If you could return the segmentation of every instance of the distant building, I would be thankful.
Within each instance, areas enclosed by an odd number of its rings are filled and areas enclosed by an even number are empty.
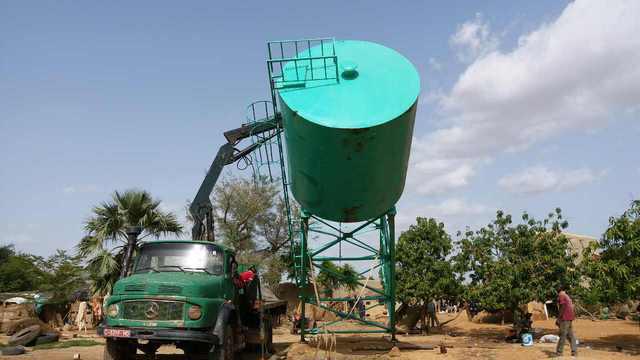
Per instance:
[[[571,252],[577,255],[576,263],[581,263],[583,255],[583,251],[592,243],[597,243],[598,239],[594,237],[583,235],[575,234],[567,232],[562,233],[568,238]]]

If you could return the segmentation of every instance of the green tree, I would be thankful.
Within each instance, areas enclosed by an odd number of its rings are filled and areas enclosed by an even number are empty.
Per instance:
[[[40,261],[40,267],[44,273],[44,280],[39,290],[50,292],[53,300],[66,301],[72,293],[84,287],[85,283],[83,276],[83,270],[80,257],[78,255],[74,256],[69,255],[65,250],[57,249],[55,254],[46,259]]]
[[[340,285],[344,286],[348,290],[353,291],[358,288],[358,279],[362,278],[352,265],[347,263],[339,267],[342,280]]]
[[[274,208],[278,194],[275,184],[262,180],[255,181],[251,179],[237,178],[226,178],[215,188],[212,201],[214,208],[214,223],[216,227],[216,234],[224,244],[233,248],[238,252],[249,251],[255,251],[260,240],[264,240],[263,232],[268,232],[268,227],[265,223],[265,219],[274,217]],[[260,229],[260,219],[265,229]]]
[[[452,243],[451,238],[445,229],[444,224],[432,218],[417,217],[416,224],[411,225],[407,231],[402,232],[396,248],[396,262],[397,296],[399,300],[407,304],[425,303],[435,298],[455,298],[459,291],[459,286],[448,258],[452,249]]]
[[[322,291],[324,296],[329,297],[333,296],[333,291],[341,287],[345,287],[348,290],[352,291],[356,289],[359,276],[358,272],[349,264],[337,265],[331,261],[322,261],[320,269],[316,280]]]
[[[341,273],[339,266],[335,265],[332,261],[324,261],[321,263],[321,267],[316,280],[318,284],[321,288],[324,296],[329,297],[333,296],[333,291],[339,287],[341,282],[340,278],[335,275]]]
[[[16,253],[13,245],[0,246],[0,292],[10,292],[31,291],[38,290],[45,279],[46,274],[38,266],[38,258],[28,254],[24,254]]]
[[[599,242],[590,245],[583,254],[583,260],[580,265],[587,284],[583,290],[582,295],[587,303],[611,304],[639,298],[640,294],[640,200],[634,200],[623,214],[609,219],[609,226]]]
[[[280,282],[283,275],[289,268],[290,263],[289,258],[290,243],[286,204],[279,191],[279,184],[271,182],[264,178],[258,179],[251,179],[232,177],[223,180],[215,188],[212,198],[214,222],[216,229],[216,238],[220,239],[222,243],[236,250],[238,261],[249,263],[259,264],[261,276],[266,285],[274,289]],[[292,203],[291,214],[292,218],[296,217],[299,209]]]
[[[167,235],[181,235],[182,227],[174,214],[160,209],[161,202],[152,198],[148,192],[137,190],[127,190],[123,192],[115,191],[110,201],[104,202],[93,208],[92,215],[85,223],[86,234],[77,246],[79,255],[87,260],[87,269],[93,281],[92,290],[97,293],[102,294],[110,293],[113,283],[118,279],[127,245],[127,228],[135,226],[140,227],[142,231],[137,241],[150,237],[155,238]],[[137,250],[137,242],[132,246]]]
[[[14,245],[8,244],[10,245],[6,245],[0,246],[0,264],[4,264],[10,257],[15,255]]]
[[[526,212],[522,216],[522,223],[514,225],[511,216],[501,211],[497,212],[495,221],[476,231],[466,230],[459,243],[459,252],[455,257],[456,268],[459,273],[464,273],[471,279],[467,286],[466,297],[478,303],[480,307],[491,311],[518,310],[519,306],[533,300],[544,301],[555,297],[557,285],[562,284],[570,287],[577,285],[579,278],[575,263],[576,256],[569,251],[569,241],[561,232],[569,225],[563,219],[561,211],[558,207],[554,212],[549,213],[545,220],[539,221],[531,217]]]

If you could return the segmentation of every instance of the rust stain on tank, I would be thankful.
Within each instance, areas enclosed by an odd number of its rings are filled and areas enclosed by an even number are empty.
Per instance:
[[[355,221],[358,219],[358,211],[361,207],[361,205],[357,205],[359,206],[355,206],[347,208],[342,209],[342,211],[344,215],[344,221],[348,222]]]

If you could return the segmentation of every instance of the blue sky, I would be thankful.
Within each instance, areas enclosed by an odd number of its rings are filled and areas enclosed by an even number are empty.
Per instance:
[[[113,189],[143,188],[164,201],[166,208],[178,211],[193,197],[213,156],[223,140],[222,132],[241,124],[248,103],[269,98],[264,59],[267,40],[331,36],[340,39],[360,39],[378,42],[401,52],[414,63],[423,80],[407,189],[399,204],[399,228],[405,228],[415,216],[433,216],[445,221],[450,232],[487,223],[498,208],[517,214],[525,210],[539,217],[560,206],[570,222],[570,231],[598,237],[606,227],[608,217],[622,212],[639,193],[640,165],[638,158],[640,91],[639,3],[632,1],[550,1],[346,2],[342,1],[261,3],[235,2],[60,2],[2,1],[0,7],[0,244],[14,243],[19,250],[48,256],[57,248],[71,249],[83,235],[82,226],[93,205],[108,198]]]

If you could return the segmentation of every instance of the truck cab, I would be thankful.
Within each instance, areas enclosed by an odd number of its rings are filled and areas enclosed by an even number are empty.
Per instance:
[[[256,273],[250,282],[242,281],[239,275],[235,254],[231,249],[210,242],[190,241],[156,241],[143,244],[139,249],[131,275],[116,282],[112,294],[105,303],[105,320],[98,329],[98,334],[107,338],[104,359],[130,359],[139,349],[146,354],[153,354],[162,344],[174,344],[192,358],[199,354],[211,359],[228,359],[251,342],[271,347],[271,318],[275,315],[263,306],[259,278]]]

